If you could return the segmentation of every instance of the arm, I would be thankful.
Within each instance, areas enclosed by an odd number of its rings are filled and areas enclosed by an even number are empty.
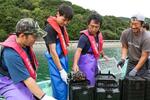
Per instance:
[[[49,51],[52,57],[54,62],[56,65],[58,69],[59,70],[63,69],[62,68],[59,57],[56,51],[56,43],[51,43],[53,44],[49,44],[49,50],[51,51]]]
[[[82,50],[84,50],[84,47],[86,47],[86,43],[88,43],[89,42],[87,36],[86,36],[83,34],[82,34],[79,39],[79,40],[76,52],[75,52],[73,64],[73,68],[72,68],[74,72],[80,71],[79,70],[78,61],[80,57]]]
[[[150,41],[150,37],[148,37],[143,43],[142,47],[142,51],[141,56],[138,63],[135,67],[135,68],[138,72],[139,68],[140,70],[141,68],[145,63],[148,58],[150,50],[150,45],[149,47]]]
[[[141,68],[144,64],[147,59],[148,59],[149,53],[145,51],[142,51],[142,54],[138,63],[135,67],[135,68],[137,71],[141,69]]]
[[[61,64],[60,61],[59,57],[56,51],[56,47],[57,33],[50,25],[48,25],[45,30],[45,32],[46,30],[48,34],[44,37],[44,39],[47,45],[49,52],[51,55],[54,62],[60,73],[60,75],[62,79],[66,84],[67,82],[67,77],[68,79],[67,74],[67,72],[63,69]]]
[[[24,83],[35,96],[40,99],[43,100],[46,98],[53,98],[46,95],[45,94],[38,86],[33,78],[31,78],[29,73],[24,64],[21,57],[17,54],[19,53],[16,53],[13,49],[7,48],[3,53],[5,57],[4,56],[4,61],[8,69],[9,73],[10,76],[12,81],[15,83],[24,82]],[[53,100],[55,99],[50,99]]]
[[[103,50],[101,53],[101,54],[103,58],[107,61],[109,60],[109,57],[106,55],[105,54]]]
[[[109,57],[107,57],[107,54],[106,56],[103,50],[101,52],[102,57],[107,61],[108,61]],[[100,34],[100,38],[99,42],[100,40],[102,44],[101,43],[102,46],[102,50],[103,48],[103,37],[101,33]]]
[[[122,43],[121,54],[121,59],[124,59],[125,60],[127,56],[128,50],[128,49],[127,45]]]
[[[123,66],[125,62],[126,56],[127,58],[128,49],[127,45],[124,43],[122,43],[121,54],[121,60],[118,62],[117,67],[120,67],[118,66],[122,67],[123,67]]]
[[[38,98],[40,99],[38,100],[57,100],[55,98],[48,96],[44,93],[36,83],[36,81],[31,77],[30,77],[23,81],[24,83],[31,92],[32,94]]]
[[[37,98],[41,99],[44,94],[45,94],[39,87],[36,83],[36,81],[31,77],[30,77],[23,81],[24,83],[29,89]]]
[[[81,48],[77,48],[77,49],[74,56],[74,60],[73,63],[74,61],[73,66],[73,71],[75,72],[79,71],[78,62],[79,58],[81,54],[82,50]]]
[[[122,42],[121,53],[121,59],[125,61],[126,58],[128,53],[128,42],[127,37],[129,37],[129,35],[127,34],[129,34],[128,30],[124,30],[121,35],[120,40],[121,44]]]
[[[53,44],[49,44],[49,47],[50,53],[54,62],[56,65],[60,73],[61,78],[67,85],[67,78],[68,80],[67,72],[62,68],[59,57],[56,51],[56,43],[51,43]]]
[[[51,53],[52,58],[58,69],[59,70],[63,69],[62,68],[60,62],[59,57],[56,51],[56,46],[57,32],[49,25],[47,25],[45,29],[45,30],[48,34],[44,37],[42,38],[45,40],[45,44],[46,42],[50,55]]]
[[[147,59],[149,55],[149,53],[145,51],[142,51],[142,53],[140,59],[138,63],[134,68],[135,69],[133,69],[129,72],[129,76],[135,76],[139,69],[140,70],[141,69]]]

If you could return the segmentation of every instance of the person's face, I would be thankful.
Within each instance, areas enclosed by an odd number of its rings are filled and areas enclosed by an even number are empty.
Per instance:
[[[95,23],[95,20],[91,20],[88,26],[88,29],[91,34],[96,34],[98,32],[100,27],[100,23]]]
[[[141,22],[137,20],[133,21],[131,21],[130,24],[131,30],[132,28],[133,33],[138,33],[142,27]]]
[[[61,26],[65,26],[71,21],[67,19],[63,16],[60,16],[60,14],[58,12],[56,16],[58,17],[56,19],[58,24]]]
[[[24,35],[24,33],[22,37],[22,42],[23,46],[33,46],[33,44],[34,44],[37,37],[33,34],[28,35]]]

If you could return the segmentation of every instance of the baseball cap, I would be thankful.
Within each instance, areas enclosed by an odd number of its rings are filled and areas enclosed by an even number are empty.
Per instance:
[[[136,14],[132,16],[131,19],[131,20],[135,21],[136,20],[141,21],[145,21],[145,17],[143,15],[139,14]]]
[[[32,34],[30,33],[34,34],[33,33],[37,36],[42,36],[43,37],[47,35],[47,32],[41,29],[39,26],[38,22],[34,20],[31,18],[22,18],[24,19],[20,19],[17,24],[16,27],[16,32],[21,32],[25,34]]]

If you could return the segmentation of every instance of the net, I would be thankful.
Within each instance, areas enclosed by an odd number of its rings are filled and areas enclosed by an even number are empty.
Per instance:
[[[110,72],[112,74],[116,77],[116,79],[122,78],[121,77],[122,71],[120,67],[117,67],[117,62],[115,58],[113,57],[114,58],[109,58],[109,60],[107,61],[104,59],[99,59],[97,65],[98,63],[98,68],[100,72],[106,74]]]

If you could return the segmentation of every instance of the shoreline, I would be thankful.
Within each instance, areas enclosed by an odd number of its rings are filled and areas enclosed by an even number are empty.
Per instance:
[[[103,47],[106,48],[112,48],[116,47],[121,48],[121,42],[120,44],[119,40],[105,40],[104,43]],[[45,49],[46,51],[46,46],[44,41],[36,41],[34,45],[33,46],[34,49],[36,50],[40,50]],[[77,47],[77,45],[78,41],[70,41],[68,49],[70,50],[78,48]]]

